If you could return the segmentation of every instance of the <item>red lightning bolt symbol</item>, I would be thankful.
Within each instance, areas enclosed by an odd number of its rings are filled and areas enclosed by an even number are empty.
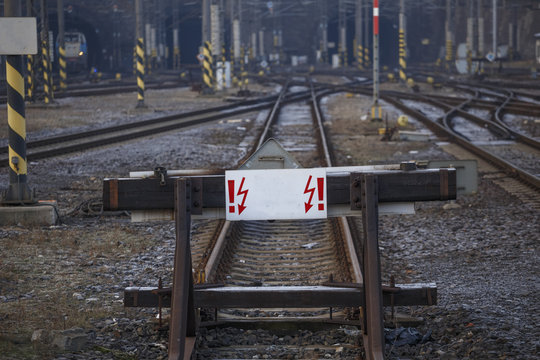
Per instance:
[[[311,181],[312,177],[311,174],[308,179],[308,181],[305,188],[304,194],[310,193],[309,199],[307,203],[305,201],[305,213],[307,213],[313,205],[311,203],[315,190],[315,187],[311,188],[309,188],[309,185]]]
[[[241,204],[238,204],[238,213],[241,214],[246,208],[246,206],[244,206],[248,192],[250,190],[242,190],[243,184],[244,186],[245,177],[243,177],[241,181],[240,186],[238,190],[237,196],[243,195],[243,198]]]

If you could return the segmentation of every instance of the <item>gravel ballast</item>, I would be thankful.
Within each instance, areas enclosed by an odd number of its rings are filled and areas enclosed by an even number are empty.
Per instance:
[[[124,143],[114,148],[102,148],[29,164],[29,183],[38,198],[57,200],[62,224],[45,228],[3,227],[0,232],[0,359],[165,359],[167,353],[168,331],[158,330],[157,309],[124,309],[122,303],[123,289],[128,286],[156,286],[160,277],[166,286],[171,281],[175,231],[173,222],[131,223],[126,215],[107,216],[99,211],[102,181],[106,177],[126,177],[130,171],[151,170],[158,165],[170,169],[229,168],[245,155],[248,146],[259,130],[266,114],[249,114],[238,118]],[[422,344],[397,346],[388,344],[385,351],[389,359],[536,359],[540,349],[539,310],[536,299],[539,269],[538,260],[539,214],[506,193],[480,173],[479,193],[461,197],[450,206],[445,202],[419,203],[415,215],[382,216],[380,220],[380,242],[384,282],[394,275],[397,283],[436,282],[438,287],[438,304],[431,307],[399,308],[397,312],[423,319],[415,328],[421,335],[432,334]],[[295,330],[285,335],[262,329],[254,330],[226,327],[217,329],[201,328],[197,342],[196,359],[228,357],[304,359],[321,358],[357,359],[362,354],[357,328],[333,328],[326,331]],[[330,133],[339,165],[393,163],[413,159],[450,159],[434,142],[380,142],[376,130],[383,125],[360,120],[360,116],[369,112],[370,98],[339,94],[327,99],[324,110],[329,116],[325,125]],[[52,346],[53,331],[82,327],[87,336],[85,347],[76,352]],[[126,102],[116,97],[69,99],[70,105],[53,110],[61,116],[70,117],[83,106],[91,108],[108,101]],[[174,96],[167,97],[167,90],[159,90],[159,106],[152,109],[156,112],[177,110],[174,97],[182,96],[182,91],[175,90]],[[121,118],[122,107],[115,116],[114,103],[104,107],[113,119]],[[40,328],[51,334],[31,342],[32,333]],[[400,112],[385,104],[390,121],[395,121]],[[188,94],[193,103],[185,104],[187,110],[197,108],[198,97]],[[4,185],[8,183],[7,170],[0,175]],[[147,113],[132,116],[128,119],[142,119]],[[46,136],[48,131],[38,128],[39,136]],[[49,134],[58,134],[60,130],[53,128]],[[49,111],[41,108],[34,116]]]

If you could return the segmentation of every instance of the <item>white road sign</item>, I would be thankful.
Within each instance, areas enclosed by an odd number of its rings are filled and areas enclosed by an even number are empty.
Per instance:
[[[0,55],[18,55],[37,54],[37,37],[36,18],[32,17],[0,17]]]
[[[265,170],[242,170],[226,171],[225,175],[226,203],[226,219],[231,221],[240,220],[267,220],[290,219],[314,219],[327,217],[326,171],[323,167],[313,169],[287,169]]]

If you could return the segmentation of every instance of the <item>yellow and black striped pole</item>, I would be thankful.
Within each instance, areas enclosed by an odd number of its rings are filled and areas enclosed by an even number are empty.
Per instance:
[[[137,104],[137,108],[143,107],[145,106],[144,101],[144,89],[145,91],[144,78],[145,69],[144,60],[144,41],[142,37],[137,39],[136,54],[136,63],[137,85],[137,96],[138,100]]]
[[[33,201],[31,192],[27,184],[26,132],[25,109],[24,96],[25,98],[24,81],[22,73],[23,65],[22,56],[17,56],[9,55],[7,58],[6,68],[7,84],[7,105],[8,115],[9,137],[8,151],[9,155],[9,174],[10,184],[4,198],[4,203],[11,203],[15,204],[24,203],[32,203]]]
[[[366,46],[364,49],[364,66],[366,66],[366,67],[370,65],[370,52],[368,47]]]
[[[52,102],[52,91],[48,60],[48,55],[47,42],[42,40],[42,46],[41,50],[42,60],[43,82],[44,90],[44,101],[46,105]]]
[[[203,94],[210,94],[214,93],[214,84],[213,65],[212,50],[212,46],[209,41],[205,41],[203,49],[203,74],[202,72],[204,85]]]
[[[66,68],[65,49],[61,44],[59,47],[59,66],[60,84],[60,88],[63,92],[67,87],[66,83],[67,75]]]
[[[449,70],[450,68],[450,63],[453,59],[453,45],[452,40],[446,40],[446,59],[445,57],[446,63],[446,69]]]
[[[358,64],[359,70],[364,70],[364,61],[363,48],[361,44],[359,44],[357,48],[358,53],[357,51]]]
[[[26,76],[27,82],[27,97],[28,101],[34,101],[34,78],[33,63],[34,59],[33,55],[27,55],[27,72]]]
[[[402,82],[405,83],[407,82],[407,77],[405,72],[406,70],[406,60],[405,39],[405,33],[404,29],[399,29],[399,77]]]

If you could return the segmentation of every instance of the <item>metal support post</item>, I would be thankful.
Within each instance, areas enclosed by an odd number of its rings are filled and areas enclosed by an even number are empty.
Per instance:
[[[60,86],[60,90],[64,92],[67,87],[66,83],[67,77],[65,51],[64,23],[64,11],[63,0],[57,0],[57,5],[58,27],[58,43],[59,59],[58,57],[59,64]]]
[[[173,70],[180,70],[180,58],[179,35],[179,5],[180,7],[179,1],[174,1],[172,7],[173,5],[173,12],[172,14],[173,18],[172,23],[173,21],[173,33],[172,31],[173,39]]]
[[[498,59],[497,48],[498,39],[497,38],[497,0],[492,0],[492,51],[495,57],[495,59]]]
[[[357,59],[358,69],[362,71],[364,70],[363,39],[363,27],[362,20],[363,4],[363,0],[357,0],[356,4],[355,27],[356,32],[355,36],[356,40]]]
[[[206,41],[203,48],[203,80],[204,85],[203,94],[210,94],[214,93],[214,84],[213,65],[212,50],[212,46],[210,42]]]
[[[344,0],[339,0],[339,14],[338,18],[339,26],[338,24],[339,32],[339,51],[340,65],[346,67],[347,65],[347,55],[346,32],[346,21],[347,23],[346,15],[346,4]]]
[[[175,207],[176,241],[171,306],[170,328],[169,335],[169,347],[168,351],[169,359],[177,360],[190,358],[193,345],[196,334],[196,321],[193,294],[193,282],[190,243],[191,213],[191,181],[185,178],[179,178],[175,184]],[[189,342],[187,338],[191,338]]]
[[[327,4],[326,0],[321,0],[319,4],[319,12],[320,20],[319,29],[320,33],[319,40],[320,62],[327,64],[329,59],[328,58],[328,34],[327,29],[328,25],[327,8]]]
[[[9,133],[8,147],[9,161],[9,186],[4,196],[3,201],[4,204],[22,204],[33,203],[32,194],[27,184],[26,132],[25,107],[24,96],[23,59],[21,55],[6,55],[7,105]],[[21,17],[21,12],[20,0],[7,0],[4,5],[4,16],[9,17]]]
[[[451,4],[452,0],[446,0],[446,20],[445,25],[446,47],[446,58],[445,56],[446,63],[446,67],[447,71],[450,71],[450,63],[453,59],[453,36],[451,28],[451,20],[452,16],[451,9]]]
[[[49,54],[49,41],[48,37],[47,4],[46,0],[41,0],[41,7],[40,11],[41,23],[41,48],[42,66],[43,76],[44,96],[44,100],[45,104],[53,103],[53,97],[52,78],[50,69]]]
[[[363,267],[365,306],[364,314],[367,325],[364,330],[364,345],[366,349],[366,359],[371,360],[384,359],[383,309],[380,264],[380,257],[378,243],[378,182],[377,175],[371,174],[362,174],[361,179],[362,194],[361,199],[363,228],[364,234]]]
[[[203,44],[208,41],[211,41],[210,32],[210,1],[212,0],[202,0],[202,40]]]
[[[27,83],[27,100],[33,102],[34,100],[35,79],[34,66],[34,55],[29,54],[27,57],[27,71],[26,75]],[[31,0],[26,0],[26,16],[30,17],[34,17],[36,15],[34,14],[33,1]]]
[[[381,107],[378,102],[379,98],[379,9],[378,0],[374,0],[373,5],[373,103],[371,111],[371,121],[382,121],[382,111]]]
[[[478,35],[478,56],[483,56],[485,53],[485,36],[484,21],[483,14],[484,16],[483,5],[483,0],[477,0],[477,13]]]
[[[144,75],[145,71],[144,66],[144,41],[142,37],[137,39],[136,57],[137,61],[137,72],[136,70],[137,76],[137,108],[145,107],[144,98],[145,85],[144,80]]]
[[[34,100],[34,69],[33,71],[34,65],[34,56],[29,54],[27,57],[27,100],[33,102]]]
[[[143,24],[142,15],[142,0],[136,0],[135,4],[136,22],[136,47],[135,51],[136,59],[137,90],[137,108],[145,107],[144,98],[145,85],[144,81],[145,67],[145,53],[143,33],[142,24]]]
[[[406,49],[405,30],[405,26],[406,22],[405,17],[405,7],[404,0],[400,0],[399,28],[399,76],[402,83],[407,83],[406,66]]]
[[[369,22],[370,12],[367,8],[365,12],[364,10],[364,29],[363,34],[364,38],[363,42],[364,46],[363,45],[364,51],[364,66],[367,67],[370,65],[370,60],[369,39]]]

